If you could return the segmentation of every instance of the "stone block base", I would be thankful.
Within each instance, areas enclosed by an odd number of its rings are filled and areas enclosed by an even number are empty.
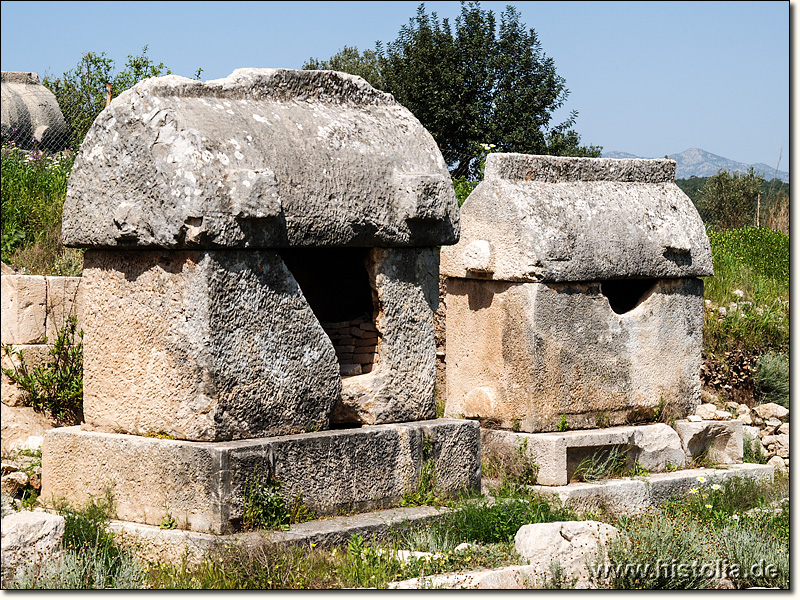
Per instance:
[[[680,437],[686,456],[686,461],[690,463],[704,454],[715,464],[733,464],[742,462],[743,452],[743,426],[740,420],[717,421],[707,420],[693,422],[686,420],[678,420],[675,424],[675,429]]]
[[[223,534],[240,529],[246,496],[252,483],[270,476],[281,482],[280,490],[287,503],[302,495],[302,500],[319,516],[384,507],[395,503],[419,485],[423,465],[430,460],[434,462],[438,490],[449,494],[480,489],[480,434],[477,422],[447,419],[423,421],[226,442],[197,442],[85,431],[77,427],[58,428],[46,432],[43,450],[43,501],[64,497],[75,506],[111,490],[118,519],[159,526],[168,513],[182,529]]]
[[[581,461],[602,449],[613,447],[622,447],[627,455],[627,469],[633,468],[637,462],[650,472],[662,472],[671,466],[682,467],[686,462],[679,435],[665,423],[652,425],[611,427],[602,429],[532,434],[510,432],[503,430],[481,429],[482,451],[486,460],[494,456],[506,461],[514,459],[518,452],[523,452],[539,466],[537,485],[562,486],[569,482]]]

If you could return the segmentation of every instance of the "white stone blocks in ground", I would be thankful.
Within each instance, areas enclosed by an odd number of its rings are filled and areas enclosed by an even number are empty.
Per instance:
[[[512,459],[520,447],[524,447],[524,451],[539,467],[537,483],[541,485],[560,486],[568,483],[580,461],[602,448],[623,447],[627,456],[627,468],[633,468],[637,462],[643,468],[652,472],[659,472],[671,467],[682,467],[686,460],[678,434],[666,424],[651,424],[653,425],[612,427],[601,429],[531,434],[481,428],[482,451],[485,456],[498,455],[507,460]]]
[[[706,453],[710,460],[716,464],[738,463],[742,462],[743,446],[743,427],[740,420],[724,420],[720,421],[706,420],[698,422],[693,422],[686,420],[677,420],[674,427],[680,437],[688,464]]]

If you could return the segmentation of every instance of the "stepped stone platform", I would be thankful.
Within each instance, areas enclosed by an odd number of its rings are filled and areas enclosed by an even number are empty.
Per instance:
[[[288,504],[299,497],[319,516],[383,508],[399,502],[404,494],[417,488],[424,463],[433,460],[439,492],[455,494],[464,491],[477,491],[480,486],[480,440],[478,423],[464,420],[439,419],[227,442],[200,442],[85,431],[77,427],[56,428],[45,433],[43,452],[43,499],[63,497],[75,504],[83,504],[92,496],[102,496],[108,488],[114,498],[118,519],[157,526],[169,515],[178,522],[178,528],[218,534],[240,530],[246,496],[253,485],[265,485],[269,477],[280,482],[280,492]]]
[[[294,525],[287,530],[257,531],[220,535],[183,530],[165,530],[156,526],[119,520],[111,523],[110,528],[131,541],[140,559],[167,562],[200,559],[204,551],[221,542],[292,544],[314,545],[320,547],[330,547],[343,544],[353,535],[359,535],[370,542],[384,539],[391,528],[406,525],[420,524],[438,519],[452,509],[423,506],[377,510],[354,515],[317,520]],[[742,464],[719,469],[708,468],[679,470],[671,473],[654,474],[647,477],[614,479],[592,484],[578,483],[561,486],[532,486],[541,492],[558,496],[563,502],[579,511],[604,509],[621,514],[635,514],[666,500],[672,495],[685,492],[698,486],[698,477],[703,477],[710,483],[727,477],[738,476],[772,480],[774,471],[770,465]],[[489,488],[494,482],[484,479],[483,492],[488,494]]]

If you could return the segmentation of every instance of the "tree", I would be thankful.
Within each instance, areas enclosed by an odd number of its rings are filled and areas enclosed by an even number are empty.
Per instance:
[[[482,144],[494,144],[499,151],[580,156],[600,156],[601,147],[580,145],[580,136],[572,129],[578,114],[574,110],[563,123],[552,124],[553,113],[564,104],[569,94],[564,79],[557,74],[553,59],[545,56],[535,31],[522,24],[517,10],[508,6],[500,16],[499,28],[493,11],[481,10],[478,2],[463,3],[453,28],[447,19],[440,21],[436,13],[427,14],[423,3],[414,17],[401,27],[397,38],[385,47],[378,41],[375,50],[360,54],[356,48],[346,47],[328,61],[309,60],[303,68],[330,68],[364,76],[375,87],[391,93],[419,119],[436,140],[454,177],[478,178]]]
[[[361,55],[356,47],[346,46],[330,59],[321,61],[312,57],[303,65],[303,69],[320,70],[331,70],[340,71],[359,76],[366,80],[372,86],[379,89],[383,88],[377,51],[367,50]]]
[[[106,105],[107,83],[111,84],[110,92],[113,98],[144,78],[161,76],[172,72],[162,63],[156,64],[146,55],[149,46],[144,46],[140,56],[129,55],[124,69],[114,75],[114,61],[103,52],[99,53],[86,52],[74,69],[66,72],[61,77],[53,78],[47,75],[41,83],[53,92],[62,111],[70,133],[69,146],[74,150],[78,149],[93,121]]]
[[[718,229],[725,229],[736,228],[756,224],[756,214],[759,194],[765,178],[751,166],[748,171],[744,173],[732,172],[721,169],[714,175],[709,178],[702,190],[697,208],[704,221]]]

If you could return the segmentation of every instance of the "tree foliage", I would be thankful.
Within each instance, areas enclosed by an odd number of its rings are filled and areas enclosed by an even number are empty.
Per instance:
[[[479,175],[481,144],[495,144],[497,151],[580,156],[600,156],[601,147],[580,145],[580,137],[573,128],[578,114],[573,110],[562,123],[552,123],[554,112],[563,106],[569,94],[563,78],[557,74],[553,59],[545,55],[535,30],[527,28],[520,20],[519,12],[510,5],[502,12],[498,22],[493,12],[481,9],[478,1],[461,4],[461,12],[452,25],[447,18],[440,21],[435,12],[428,14],[423,3],[409,22],[401,27],[397,38],[385,46],[377,41],[375,50],[360,51],[348,46],[328,60],[310,59],[303,68],[339,70],[362,76],[373,86],[390,93],[413,113],[435,138],[454,177],[474,178]]]
[[[702,190],[697,207],[700,214],[705,222],[719,229],[729,229],[755,225],[759,194],[764,183],[764,176],[751,168],[745,173],[732,172],[722,169],[718,170],[716,174],[709,178]]]
[[[172,72],[162,63],[155,64],[147,55],[148,46],[144,46],[140,56],[129,55],[123,70],[115,73],[115,62],[104,53],[86,52],[73,70],[65,72],[61,77],[46,76],[41,83],[53,92],[64,115],[70,134],[69,146],[74,150],[78,149],[93,121],[106,105],[107,83],[111,86],[110,91],[113,98],[142,79],[165,75]]]

